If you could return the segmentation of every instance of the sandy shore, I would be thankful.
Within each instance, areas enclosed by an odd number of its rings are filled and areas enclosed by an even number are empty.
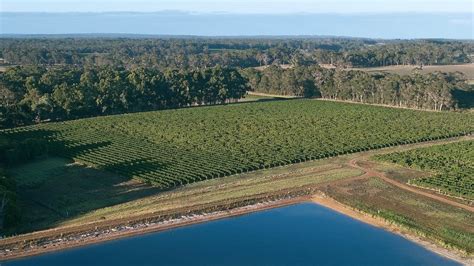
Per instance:
[[[331,198],[321,194],[322,195],[314,195],[311,199],[311,201],[318,204],[360,221],[389,231],[397,234],[411,241],[416,243],[433,252],[463,264],[466,265],[474,265],[474,256],[465,257],[462,253],[445,248],[419,236],[408,230],[400,227],[389,222],[382,218],[374,217],[371,215],[363,213],[337,201]]]

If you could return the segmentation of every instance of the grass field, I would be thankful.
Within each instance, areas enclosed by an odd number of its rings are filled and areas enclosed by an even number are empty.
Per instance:
[[[75,164],[68,160],[52,157],[54,158],[45,158],[10,169],[10,173],[16,180],[20,208],[22,217],[18,227],[14,228],[14,232],[24,232],[53,226],[58,222],[63,221],[94,210],[130,201],[157,193],[158,189],[145,184],[116,175]]]
[[[385,161],[419,169],[427,171],[434,173],[429,176],[408,180],[409,185],[410,184],[433,189],[453,196],[465,198],[474,202],[474,141],[463,141],[465,142],[454,143],[438,146],[423,148],[402,152],[383,155],[377,157],[378,160]]]
[[[383,147],[460,135],[474,131],[474,113],[428,112],[343,103],[308,100],[284,100],[276,101],[181,109],[93,118],[59,123],[51,123],[2,131],[8,137],[22,140],[26,138],[44,138],[50,140],[52,153],[58,156],[75,160],[96,168],[112,172],[129,179],[138,178],[162,188],[169,188],[198,181],[267,168]]]

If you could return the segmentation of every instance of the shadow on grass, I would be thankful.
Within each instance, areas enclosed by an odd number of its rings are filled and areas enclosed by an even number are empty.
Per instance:
[[[59,158],[47,158],[19,166],[12,170],[16,179],[31,179],[34,183],[22,183],[18,188],[18,194],[21,205],[22,220],[14,233],[23,233],[53,227],[58,224],[102,208],[108,207],[146,197],[161,192],[158,188],[132,178],[136,174],[143,174],[141,167],[163,167],[149,162],[142,162],[134,161],[134,167],[129,167],[128,162],[112,167],[127,167],[127,175],[117,175],[113,173],[73,164],[68,164],[70,161]]]
[[[76,145],[58,140],[55,136],[58,132],[50,130],[33,130],[9,133],[7,137],[14,141],[19,141],[29,138],[49,140],[50,148],[49,157],[38,158],[31,162],[16,165],[7,169],[17,182],[18,199],[22,218],[17,227],[9,229],[7,233],[12,234],[23,233],[50,228],[67,221],[97,210],[149,196],[158,193],[163,190],[138,180],[133,177],[146,175],[159,169],[165,169],[166,165],[155,160],[147,159],[133,159],[105,164],[97,169],[76,164],[72,164],[72,159],[76,156],[85,155],[113,144],[109,141],[106,141]]]

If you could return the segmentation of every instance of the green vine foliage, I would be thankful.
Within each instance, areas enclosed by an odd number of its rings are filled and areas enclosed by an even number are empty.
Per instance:
[[[435,174],[431,176],[410,180],[409,183],[415,185],[437,190],[447,194],[472,200],[474,200],[474,141],[462,141],[464,142],[453,143],[412,150],[404,152],[400,152],[378,156],[378,159],[387,161],[419,169],[433,171]]]
[[[48,141],[50,154],[74,159],[89,165],[128,177],[141,179],[166,189],[202,180],[231,175],[249,171],[379,148],[469,134],[474,131],[474,116],[469,113],[439,112],[428,112],[343,103],[299,99],[295,100],[234,104],[220,106],[198,107],[92,118],[56,123],[48,123],[0,131],[4,135],[11,139],[43,139]]]

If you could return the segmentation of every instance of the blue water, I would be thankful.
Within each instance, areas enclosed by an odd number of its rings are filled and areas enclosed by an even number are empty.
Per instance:
[[[4,263],[2,266],[81,265],[214,265],[384,265],[457,265],[456,263],[435,254],[399,236],[363,223],[318,205],[309,202],[296,205],[264,211],[243,216],[194,225],[157,233],[118,240]]]

